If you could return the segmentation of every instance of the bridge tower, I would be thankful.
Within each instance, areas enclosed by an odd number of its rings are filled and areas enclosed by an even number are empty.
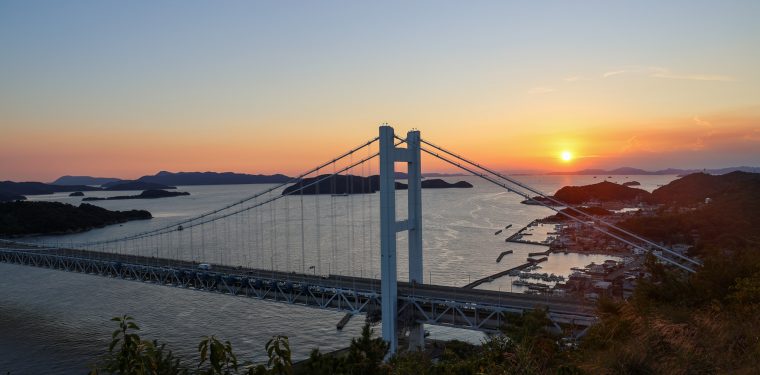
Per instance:
[[[421,284],[423,280],[422,241],[421,190],[420,132],[415,130],[407,133],[406,148],[395,147],[394,129],[386,124],[379,128],[380,198],[380,220],[381,224],[380,235],[381,254],[382,332],[383,339],[390,344],[390,355],[395,353],[398,345],[397,334],[397,265],[396,248],[397,232],[408,231],[409,282],[413,284]],[[408,169],[408,219],[396,221],[395,162],[406,162]],[[424,330],[422,324],[415,324],[411,329],[409,340],[409,350],[418,350],[424,347]]]

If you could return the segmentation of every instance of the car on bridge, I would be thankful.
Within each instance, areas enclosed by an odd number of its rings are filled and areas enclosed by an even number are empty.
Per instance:
[[[202,263],[198,265],[198,269],[207,271],[212,269],[211,265],[207,263]]]

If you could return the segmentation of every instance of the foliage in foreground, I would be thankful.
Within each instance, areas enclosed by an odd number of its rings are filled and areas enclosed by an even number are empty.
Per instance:
[[[167,349],[165,344],[160,344],[156,341],[142,340],[136,332],[140,330],[131,317],[126,315],[111,319],[119,323],[119,328],[113,332],[108,352],[90,373],[91,375],[104,374],[137,375],[187,375],[191,374],[206,375],[231,375],[235,374],[256,375],[292,375],[291,353],[287,337],[275,336],[267,342],[266,349],[269,359],[267,365],[255,365],[249,362],[239,362],[229,341],[222,342],[214,336],[204,337],[198,346],[199,360],[198,365],[189,367]]]
[[[562,363],[569,362],[568,352],[561,351],[557,338],[546,330],[547,320],[545,311],[537,310],[520,317],[514,316],[503,336],[497,336],[485,341],[479,346],[456,341],[439,344],[440,356],[434,360],[427,353],[402,353],[384,362],[389,347],[381,338],[373,337],[373,330],[369,324],[364,326],[360,337],[353,339],[347,351],[339,354],[322,354],[317,348],[312,351],[310,357],[299,366],[294,366],[291,360],[291,352],[287,337],[275,336],[266,345],[268,360],[266,365],[239,361],[229,341],[222,341],[214,337],[204,337],[198,346],[198,364],[189,365],[173,355],[164,344],[141,339],[137,332],[139,328],[130,316],[112,318],[120,326],[113,333],[108,352],[90,374],[121,374],[125,375],[176,374],[230,375],[235,374],[259,375],[274,374],[280,375],[304,373],[311,374],[443,374],[538,374],[552,372],[571,374],[579,371]]]
[[[176,357],[164,344],[141,339],[137,333],[139,329],[130,316],[112,319],[120,325],[114,332],[107,354],[90,374],[301,374],[526,374],[667,374],[755,373],[760,366],[760,252],[753,248],[729,251],[714,248],[705,250],[705,264],[696,274],[688,276],[651,261],[646,266],[653,277],[638,287],[632,299],[626,302],[601,301],[598,307],[600,320],[581,341],[579,348],[569,348],[547,330],[546,312],[539,310],[510,318],[503,335],[490,338],[478,346],[456,341],[434,344],[435,359],[426,353],[402,353],[384,362],[389,346],[379,338],[373,338],[373,329],[366,324],[360,337],[353,339],[347,352],[324,354],[315,348],[306,361],[294,367],[287,337],[275,336],[266,345],[267,363],[257,365],[237,358],[230,342],[205,336],[198,347],[198,364],[189,364]]]

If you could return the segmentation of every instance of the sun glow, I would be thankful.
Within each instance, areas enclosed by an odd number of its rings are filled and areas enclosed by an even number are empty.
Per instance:
[[[560,159],[565,162],[568,162],[572,160],[573,158],[573,154],[569,151],[565,150],[560,153]]]

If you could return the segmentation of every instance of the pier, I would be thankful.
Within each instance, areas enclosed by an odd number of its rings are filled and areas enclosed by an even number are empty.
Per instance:
[[[346,313],[337,324],[336,326],[337,330],[342,330],[345,326],[350,320],[353,316],[353,314],[351,313]]]
[[[486,282],[490,282],[501,277],[509,274],[514,271],[519,271],[547,260],[547,257],[535,260],[529,258],[527,263],[493,274],[477,280],[468,284],[462,287],[465,289],[472,289]]]
[[[505,255],[508,255],[513,253],[513,250],[506,250],[508,251],[503,251],[497,258],[496,262],[499,263]]]

